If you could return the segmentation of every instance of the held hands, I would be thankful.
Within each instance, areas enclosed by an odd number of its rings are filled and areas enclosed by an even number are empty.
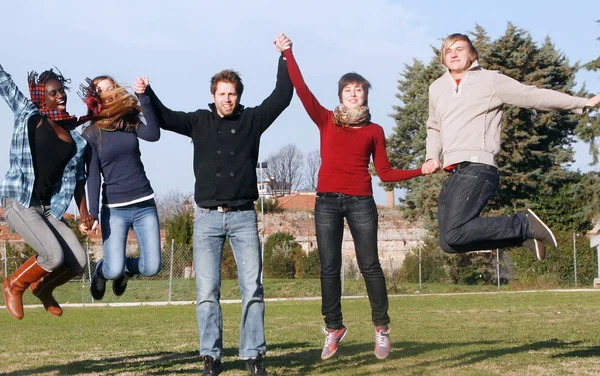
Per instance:
[[[587,100],[586,107],[593,108],[600,104],[600,94],[597,95]]]
[[[432,174],[439,171],[440,170],[442,166],[440,162],[436,159],[429,159],[422,165],[421,170],[422,168],[422,173],[426,175],[431,174]]]
[[[79,226],[78,227],[80,232],[85,233],[89,231],[90,229],[94,230],[97,222],[94,217],[88,214],[80,216],[79,222]]]
[[[133,87],[136,94],[144,94],[146,90],[146,89],[149,85],[149,81],[148,77],[137,77],[133,86]]]
[[[282,52],[292,47],[292,42],[285,34],[281,33],[280,33],[276,40],[274,42],[277,51]]]

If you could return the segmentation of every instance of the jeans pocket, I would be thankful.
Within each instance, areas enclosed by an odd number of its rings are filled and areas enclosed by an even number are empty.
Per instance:
[[[484,205],[485,205],[492,195],[496,192],[497,189],[497,185],[488,180],[486,180],[479,196],[478,199],[479,204]]]

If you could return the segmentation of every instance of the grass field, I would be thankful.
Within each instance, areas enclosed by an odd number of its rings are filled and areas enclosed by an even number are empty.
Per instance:
[[[409,295],[390,297],[391,334],[393,350],[388,360],[380,361],[373,356],[373,331],[367,299],[344,299],[343,304],[345,322],[349,331],[336,356],[328,361],[320,361],[320,354],[323,337],[319,330],[322,323],[319,301],[268,302],[266,316],[268,348],[267,364],[271,375],[596,375],[600,374],[599,292],[507,292],[488,294]],[[68,307],[61,318],[52,317],[41,308],[27,309],[23,321],[15,320],[0,309],[0,375],[176,375],[197,374],[201,372],[194,305],[147,307]],[[224,375],[246,375],[243,363],[236,359],[240,304],[224,304]]]

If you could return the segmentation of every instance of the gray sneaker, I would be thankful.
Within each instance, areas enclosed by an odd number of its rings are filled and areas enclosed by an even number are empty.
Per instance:
[[[537,259],[541,261],[545,258],[546,254],[545,245],[540,240],[536,239],[528,239],[523,242],[522,246],[527,248],[532,251]]]
[[[375,354],[378,359],[382,360],[387,358],[391,350],[391,344],[389,334],[390,331],[387,326],[377,326],[375,329]]]
[[[557,241],[554,235],[548,226],[529,208],[526,213],[527,218],[529,222],[530,236],[528,237],[536,239],[548,244],[552,247],[556,249],[558,245]]]

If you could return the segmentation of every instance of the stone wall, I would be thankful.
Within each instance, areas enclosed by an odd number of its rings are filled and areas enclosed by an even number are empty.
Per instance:
[[[412,224],[400,216],[396,209],[384,208],[379,208],[378,250],[381,264],[386,274],[398,269],[401,265],[407,252],[420,244],[425,233],[419,223]],[[314,215],[312,211],[294,210],[287,210],[282,213],[264,215],[264,239],[268,238],[272,234],[279,231],[293,234],[305,252],[311,251],[317,247],[314,222]],[[345,269],[353,273],[357,272],[354,244],[348,226],[345,225],[342,249]],[[262,237],[263,225],[260,212],[259,215],[259,230]]]

